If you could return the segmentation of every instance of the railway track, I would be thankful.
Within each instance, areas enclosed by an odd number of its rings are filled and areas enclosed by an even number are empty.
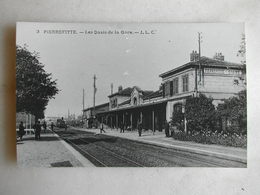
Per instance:
[[[76,138],[77,141],[75,141],[75,138],[66,138],[60,133],[58,133],[61,137],[63,139],[73,147],[84,156],[90,160],[93,164],[99,167],[144,167],[143,165],[137,162],[126,157],[120,155],[116,153],[101,146],[94,144],[90,147],[88,146],[93,143],[84,140],[84,136],[82,139],[81,136],[83,135],[78,135],[80,136]]]
[[[202,154],[201,155],[186,151],[183,151],[176,149],[161,147],[148,144],[149,145],[142,143],[136,143],[136,145],[140,145],[140,148],[143,148],[144,152],[147,148],[148,149],[156,151],[160,148],[161,153],[163,150],[163,156],[161,155],[154,154],[154,157],[157,158],[164,160],[173,159],[178,159],[183,162],[192,162],[192,164],[187,166],[196,167],[196,164],[200,164],[200,167],[230,167],[229,163],[238,163],[242,165],[240,166],[246,166],[246,164],[244,163],[239,162],[235,160],[228,160],[221,157],[214,157],[214,159]],[[131,146],[128,146],[126,143],[124,147],[128,150],[131,150]],[[183,164],[179,164],[179,166],[184,166]],[[143,152],[142,150],[139,152]]]
[[[57,134],[71,145],[84,156],[90,160],[93,164],[99,167],[246,167],[246,165],[238,162],[226,159],[216,157],[212,157],[205,155],[201,154],[196,154],[186,151],[182,151],[170,148],[161,147],[142,143],[121,138],[112,137],[107,135],[95,134],[78,130],[68,130],[66,131],[56,131]]]

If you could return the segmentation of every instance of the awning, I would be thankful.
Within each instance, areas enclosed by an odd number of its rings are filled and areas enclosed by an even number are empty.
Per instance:
[[[142,108],[150,106],[153,106],[165,103],[169,100],[165,99],[167,100],[164,100],[156,102],[152,102],[144,104],[133,106],[126,107],[120,108],[113,110],[103,112],[97,113],[100,114],[104,114],[118,112],[118,111],[131,110]]]

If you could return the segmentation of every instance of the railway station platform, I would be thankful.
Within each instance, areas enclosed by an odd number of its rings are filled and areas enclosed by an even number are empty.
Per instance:
[[[143,132],[140,138],[137,131],[125,131],[124,133],[120,133],[120,130],[107,128],[103,130],[106,130],[106,135],[118,137],[144,143],[158,146],[171,148],[183,151],[186,151],[199,154],[226,159],[239,161],[240,162],[247,163],[247,150],[243,148],[230,147],[212,144],[212,145],[196,143],[194,142],[183,141],[175,140],[171,137],[166,137],[164,132],[157,132],[159,131],[153,132],[148,130]],[[96,134],[100,133],[100,129],[92,129],[78,128],[74,128],[76,129],[89,132],[96,133]]]
[[[55,134],[49,131],[41,134],[41,140],[35,140],[33,134],[27,134],[24,136],[22,141],[17,140],[17,167],[21,168],[42,167],[94,167],[94,165],[80,154],[80,153],[73,148],[63,140],[62,140]]]

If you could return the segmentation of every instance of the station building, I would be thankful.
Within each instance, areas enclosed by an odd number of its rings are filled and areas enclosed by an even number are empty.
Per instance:
[[[129,129],[136,129],[137,127],[138,121],[141,121],[144,129],[158,130],[162,131],[165,120],[170,121],[174,110],[181,109],[185,113],[185,104],[186,98],[191,96],[195,97],[200,93],[212,98],[215,105],[230,97],[237,95],[239,91],[245,89],[245,76],[242,70],[241,64],[228,62],[224,60],[222,53],[217,53],[213,58],[203,57],[199,57],[199,54],[194,50],[190,55],[190,62],[168,71],[160,74],[159,76],[162,80],[160,88],[156,91],[143,90],[136,86],[123,89],[120,85],[117,92],[108,96],[109,102],[105,104],[99,105],[105,111],[96,112],[95,115],[97,119],[112,128],[119,128],[121,124],[127,125]],[[87,113],[94,107],[86,109]],[[93,115],[89,114],[87,118],[91,118]]]
[[[83,110],[83,116],[85,123],[86,124],[88,128],[92,128],[94,122],[95,116],[99,116],[100,114],[101,113],[109,111],[109,103],[103,103],[105,104],[101,104],[94,107],[90,107],[86,109]]]

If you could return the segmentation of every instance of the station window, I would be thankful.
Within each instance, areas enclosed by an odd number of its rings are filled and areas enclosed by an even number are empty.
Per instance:
[[[167,81],[165,84],[165,96],[170,96],[170,81]]]
[[[182,112],[182,104],[180,103],[176,103],[178,104],[175,104],[173,108],[174,112]]]
[[[134,105],[137,105],[137,99],[138,98],[134,97],[133,102]]]
[[[186,75],[182,76],[183,86],[183,92],[187,92],[189,89],[188,82],[189,84],[189,77],[187,73]]]
[[[178,85],[179,81],[178,83],[178,78],[175,78],[173,81],[173,95],[176,94],[178,94]]]
[[[111,99],[111,103],[112,105],[111,106],[112,108],[117,107],[117,99],[113,99],[112,101]]]

